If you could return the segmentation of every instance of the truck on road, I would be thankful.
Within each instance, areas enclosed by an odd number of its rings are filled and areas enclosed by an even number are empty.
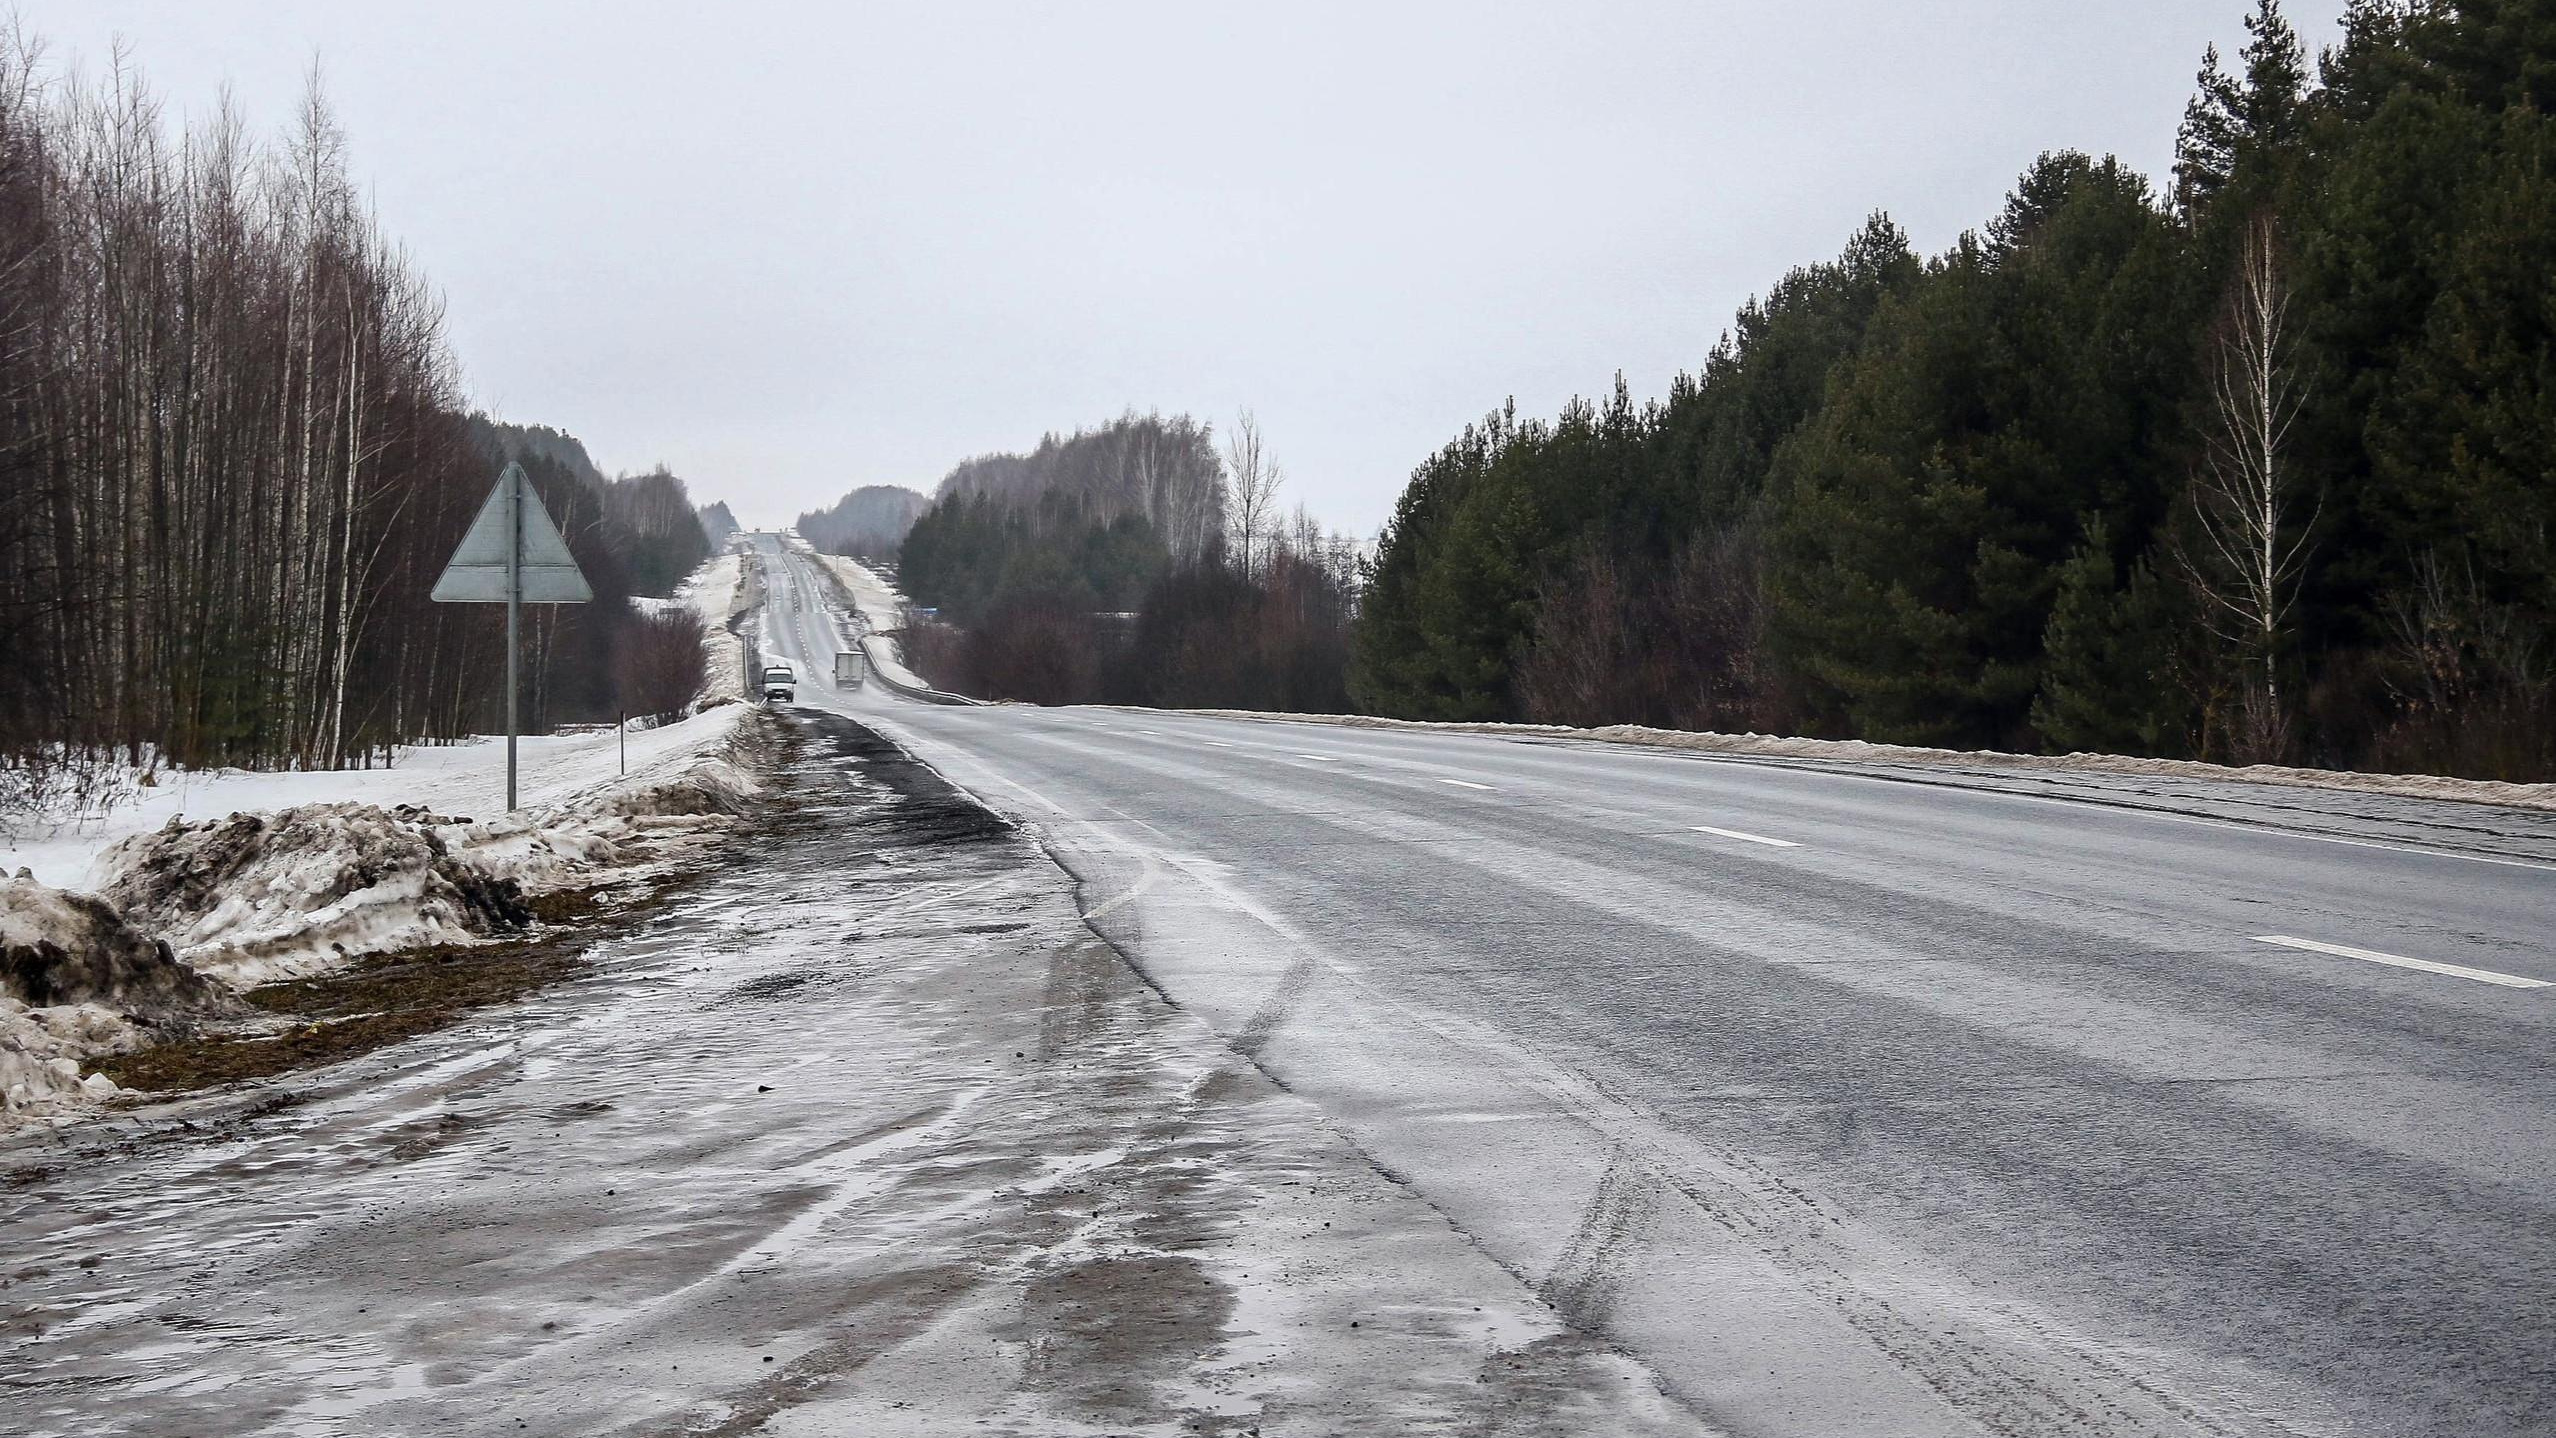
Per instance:
[[[862,653],[856,648],[837,652],[834,657],[834,682],[839,687],[859,688],[865,679],[866,662]]]
[[[764,700],[768,703],[794,702],[796,677],[793,669],[787,664],[774,664],[764,667],[761,676],[761,689]]]

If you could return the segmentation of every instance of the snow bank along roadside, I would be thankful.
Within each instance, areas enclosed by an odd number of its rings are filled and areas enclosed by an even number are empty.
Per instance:
[[[2096,773],[2338,790],[2406,798],[2433,799],[2556,811],[2556,783],[2515,783],[2421,775],[2360,773],[2264,765],[2244,766],[2090,753],[2049,756],[1986,750],[1965,751],[1842,740],[1668,730],[1628,724],[1589,728],[1516,723],[1417,721],[1357,715],[1301,714],[1219,709],[1170,710],[1202,717],[1369,728],[1575,739],[1740,756],[1953,768]]]
[[[707,674],[701,701],[706,704],[749,699],[745,676],[745,642],[736,631],[736,621],[761,602],[760,574],[750,562],[752,556],[741,550],[731,550],[707,561],[678,587],[675,601],[692,609],[704,622]]]
[[[175,957],[167,943],[147,938],[110,905],[92,896],[58,890],[24,876],[0,878],[0,1132],[22,1113],[70,1099],[99,1101],[116,1091],[104,1074],[81,1075],[82,1060],[137,1049],[165,1034],[184,1032],[203,1016],[229,1011],[237,1005],[226,992]]]
[[[326,972],[363,956],[428,944],[470,944],[522,933],[533,924],[532,899],[564,890],[643,883],[673,869],[680,853],[737,824],[776,736],[771,717],[748,705],[721,705],[670,726],[630,735],[631,772],[617,773],[620,735],[612,731],[525,741],[526,808],[502,812],[502,750],[494,742],[412,752],[397,769],[204,777],[75,834],[0,849],[0,912],[0,1128],[46,1114],[68,1117],[113,1091],[100,1075],[80,1076],[80,1060],[130,1051],[239,1009],[236,995],[265,982]],[[65,891],[72,881],[95,886],[96,896]],[[225,817],[190,820],[177,806]]]

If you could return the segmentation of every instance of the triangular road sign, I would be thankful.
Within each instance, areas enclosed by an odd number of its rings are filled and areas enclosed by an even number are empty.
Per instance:
[[[594,596],[566,543],[519,464],[509,463],[430,594],[438,602],[505,602],[508,598],[508,556],[510,537],[520,543],[520,601],[531,603],[584,603]],[[520,494],[519,535],[515,499]]]

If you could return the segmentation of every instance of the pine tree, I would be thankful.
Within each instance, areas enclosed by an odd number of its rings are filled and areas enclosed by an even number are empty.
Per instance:
[[[2243,178],[2245,170],[2289,154],[2305,136],[2307,74],[2305,49],[2275,0],[2257,0],[2257,11],[2244,20],[2249,39],[2240,53],[2242,79],[2225,72],[2217,46],[2209,45],[2178,135],[2174,198],[2178,211],[2190,218],[2207,210]]]
[[[2233,178],[2241,142],[2237,118],[2243,109],[2243,97],[2234,79],[2225,72],[2216,43],[2207,46],[2193,97],[2188,103],[2178,134],[2174,172],[2177,209],[2188,215],[2198,212],[2219,194]]]
[[[2195,704],[2176,662],[2176,635],[2187,626],[2170,591],[2144,559],[2133,565],[2126,585],[2120,581],[2110,527],[2098,516],[2062,571],[2044,639],[2041,687],[2032,705],[2033,728],[2053,749],[2179,757],[2190,752]]]
[[[2160,510],[2155,478],[2184,387],[2191,298],[2175,235],[2141,179],[2117,163],[2063,153],[2044,157],[2023,179],[1986,236],[1967,236],[1902,300],[1883,306],[1861,351],[1840,375],[1818,417],[1779,460],[1771,589],[1781,665],[1795,677],[1812,726],[1907,742],[2025,745],[2056,578],[2091,512],[2117,511],[2142,535]]]

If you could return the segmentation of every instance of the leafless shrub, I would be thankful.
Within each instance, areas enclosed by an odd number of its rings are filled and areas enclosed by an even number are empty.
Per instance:
[[[1587,549],[1557,576],[1545,594],[1531,647],[1518,668],[1519,694],[1529,718],[1542,722],[1578,725],[1626,723],[1705,730],[1745,730],[1761,723],[1765,702],[1763,663],[1764,599],[1757,531],[1743,526],[1708,531],[1693,538],[1662,571],[1632,572],[1603,550]]]
[[[634,616],[619,632],[615,671],[616,690],[625,714],[663,716],[681,711],[699,697],[708,684],[706,627],[698,614],[687,608],[669,608]]]
[[[2377,746],[2380,762],[2394,768],[2509,779],[2530,779],[2556,768],[2556,646],[2520,606],[2489,601],[2471,566],[2428,550],[2415,561],[2410,584],[2390,595],[2381,607],[2389,640],[2376,668],[2393,712],[2380,730]]]

